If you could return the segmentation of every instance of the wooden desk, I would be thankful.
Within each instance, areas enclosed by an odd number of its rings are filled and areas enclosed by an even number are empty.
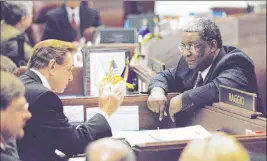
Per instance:
[[[148,98],[148,95],[133,95],[131,96],[125,96],[122,106],[128,106],[137,105],[139,108],[139,130],[155,129],[159,126],[158,121],[154,121],[158,119],[159,115],[150,111],[147,107],[147,103],[146,102]],[[66,106],[83,105],[84,107],[84,120],[87,120],[86,115],[86,108],[98,107],[98,98],[96,97],[85,97],[83,98],[73,98],[61,99],[65,107]],[[175,125],[171,121],[171,120],[166,117],[161,125],[162,128],[174,127]],[[178,94],[170,94],[168,97],[169,100],[173,97],[177,95]]]
[[[244,135],[246,129],[263,131],[264,133],[266,130],[266,118],[261,118],[251,119],[247,117],[230,112],[229,112],[227,108],[222,107],[218,108],[215,103],[214,106],[206,106],[205,108],[201,108],[192,119],[192,125],[201,125],[205,128],[210,131],[223,131],[233,135],[233,137],[237,138],[253,156],[266,156],[266,134],[248,136]],[[177,161],[179,156],[183,149],[189,141],[171,141],[169,142],[160,142],[141,144],[134,146],[133,149],[136,155],[138,161]],[[148,96],[146,95],[136,95],[132,96],[126,96],[122,104],[126,106],[129,105],[139,105],[139,124],[140,130],[149,129],[156,129],[158,126],[158,115],[152,112],[148,109],[146,104]],[[85,108],[96,107],[98,103],[97,97],[89,97],[87,98],[82,98],[62,99],[63,105],[84,105],[84,113],[86,112]],[[175,126],[166,116],[161,124],[161,128],[170,128]],[[177,95],[178,94],[168,94],[168,100]]]
[[[162,142],[152,143],[140,144],[134,147],[133,148],[137,158],[137,161],[177,161],[181,153],[185,147],[190,141],[174,141],[170,142]],[[234,135],[234,136],[237,140],[241,142],[249,153],[252,158],[259,157],[263,159],[263,160],[256,160],[259,161],[263,161],[265,156],[266,158],[266,134],[261,135],[248,136],[242,135]]]

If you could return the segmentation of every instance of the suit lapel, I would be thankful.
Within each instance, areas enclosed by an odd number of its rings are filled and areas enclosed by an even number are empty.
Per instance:
[[[86,27],[91,25],[87,25],[89,24],[88,23],[90,24],[91,22],[90,23],[91,18],[89,16],[91,15],[87,14],[88,10],[88,8],[84,6],[81,5],[80,8],[80,33],[82,37],[83,35],[83,33]]]
[[[207,75],[204,80],[204,83],[202,84],[207,84],[205,83],[209,82],[209,80],[218,64],[219,61],[223,58],[226,53],[223,47],[220,49],[220,51],[212,64],[210,69]]]
[[[25,74],[26,75],[30,77],[37,82],[42,84],[42,82],[38,75],[32,71],[31,70],[27,70]]]

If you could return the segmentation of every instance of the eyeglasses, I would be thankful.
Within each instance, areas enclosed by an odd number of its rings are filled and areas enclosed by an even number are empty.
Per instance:
[[[184,44],[180,44],[178,47],[179,50],[183,53],[184,53],[185,49],[189,51],[189,52],[193,52],[197,50],[195,49],[198,49],[198,45],[199,46],[205,42],[203,42],[201,43],[196,44],[192,43],[188,43],[187,45]]]

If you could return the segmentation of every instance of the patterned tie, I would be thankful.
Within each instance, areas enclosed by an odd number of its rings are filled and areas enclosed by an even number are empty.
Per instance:
[[[203,83],[203,79],[201,75],[201,72],[198,72],[197,80],[196,80],[194,88],[198,87],[203,85],[204,81]]]
[[[79,41],[80,37],[80,33],[79,26],[76,22],[75,19],[75,14],[73,11],[71,24],[76,33],[76,39],[75,40]]]

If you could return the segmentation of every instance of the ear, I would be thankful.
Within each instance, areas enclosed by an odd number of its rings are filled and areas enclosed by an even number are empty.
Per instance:
[[[217,50],[218,46],[217,41],[213,39],[210,43],[211,47],[211,51],[214,52]]]
[[[56,61],[53,59],[49,61],[48,66],[49,73],[50,75],[54,75],[56,66]]]

